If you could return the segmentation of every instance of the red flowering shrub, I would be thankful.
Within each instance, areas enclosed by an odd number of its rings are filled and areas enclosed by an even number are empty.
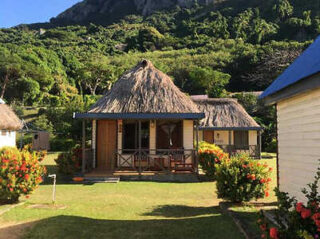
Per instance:
[[[276,212],[276,227],[269,228],[270,226],[268,220],[264,216],[262,211],[259,217],[258,223],[262,232],[262,237],[269,239],[269,238],[276,239],[296,239],[313,238],[320,239],[320,196],[318,190],[318,185],[320,178],[320,168],[318,168],[318,172],[313,183],[308,184],[309,190],[303,189],[302,191],[308,201],[305,204],[301,202],[297,202],[296,197],[290,197],[287,193],[281,192],[276,188],[276,194],[278,198],[278,208]]]
[[[210,144],[205,142],[201,142],[200,145],[198,153],[199,163],[202,169],[206,175],[210,177],[214,177],[215,173],[215,166],[216,164],[220,164],[222,160],[228,158],[228,154],[224,153],[222,149],[221,149],[217,146],[213,144]]]
[[[39,163],[45,158],[45,152],[32,152],[26,147],[20,151],[16,148],[10,147],[0,148],[0,203],[13,203],[18,201],[21,195],[28,195],[34,191],[42,181],[42,177],[46,172],[46,168]]]
[[[59,154],[58,158],[54,160],[56,162],[60,173],[66,174],[67,175],[73,175],[74,173],[79,172],[81,168],[82,158],[82,152],[81,148],[77,147],[68,152]]]
[[[216,166],[217,193],[219,198],[225,199],[234,202],[238,202],[249,201],[253,199],[263,198],[269,195],[268,189],[269,191],[268,185],[271,180],[269,177],[271,169],[269,168],[267,164],[262,164],[255,160],[251,160],[247,155],[238,155],[230,159],[222,160],[221,164],[217,165]]]

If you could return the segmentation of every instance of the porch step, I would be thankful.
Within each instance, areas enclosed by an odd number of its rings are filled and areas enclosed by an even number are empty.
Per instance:
[[[165,174],[145,175],[140,175],[142,176],[135,175],[137,176],[131,175],[121,175],[121,180],[124,181],[144,181],[163,182],[184,182],[182,183],[191,182],[199,182],[199,180],[196,174],[192,173],[174,173],[170,174]]]
[[[177,163],[176,165],[175,163],[175,168],[173,168],[177,171],[191,171],[193,170],[193,166],[192,164],[182,163]]]
[[[116,183],[120,182],[120,177],[85,177],[84,180],[85,182],[102,183]]]

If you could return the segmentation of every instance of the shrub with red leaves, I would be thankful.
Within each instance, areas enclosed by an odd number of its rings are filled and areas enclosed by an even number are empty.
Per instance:
[[[216,169],[215,166],[216,164],[220,164],[222,160],[228,158],[228,154],[224,153],[222,149],[215,145],[204,142],[200,142],[198,154],[199,158],[199,163],[202,169],[206,175],[213,178],[215,174]]]
[[[27,146],[20,151],[14,147],[5,147],[0,149],[0,203],[14,203],[18,201],[21,195],[28,195],[34,191],[42,181],[42,177],[46,172],[46,168],[39,163],[44,159],[46,152],[41,152],[31,151],[28,146]]]
[[[218,197],[227,200],[234,202],[240,202],[249,201],[253,199],[257,199],[267,197],[269,196],[269,182],[271,181],[270,176],[270,170],[267,164],[262,164],[255,160],[250,159],[247,155],[237,155],[229,159],[224,160],[218,165],[216,165],[216,169],[217,191]]]
[[[76,147],[74,148],[68,152],[61,153],[55,161],[56,162],[60,173],[67,175],[72,175],[77,172],[80,172],[82,161],[82,149],[78,147]]]

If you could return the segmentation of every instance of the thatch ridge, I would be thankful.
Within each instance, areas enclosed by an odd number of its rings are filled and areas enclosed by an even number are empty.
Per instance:
[[[9,106],[3,103],[0,103],[0,130],[11,130],[15,131],[16,130],[20,130],[22,127],[23,126],[21,121]]]
[[[90,108],[89,113],[201,113],[198,109],[197,105],[193,102],[191,98],[182,92],[180,90],[173,82],[170,77],[154,67],[150,61],[142,60],[139,64],[132,69],[126,72],[114,85],[110,91],[95,104]]]
[[[205,128],[261,128],[256,122],[246,111],[243,107],[236,99],[226,98],[209,98],[200,100],[194,99],[194,101],[198,106],[199,110],[205,113],[205,117],[200,123],[200,127]]]

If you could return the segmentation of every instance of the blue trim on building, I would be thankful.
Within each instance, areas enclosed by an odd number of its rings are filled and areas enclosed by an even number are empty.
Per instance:
[[[205,115],[204,113],[74,113],[73,118],[78,119],[89,119],[93,120],[114,119],[194,119],[192,120],[198,119],[202,119],[206,116]]]

